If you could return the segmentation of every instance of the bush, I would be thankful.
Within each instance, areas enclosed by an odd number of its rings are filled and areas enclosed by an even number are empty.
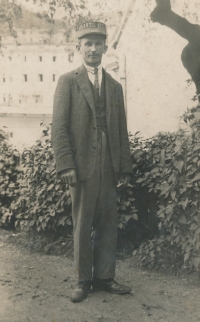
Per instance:
[[[151,139],[143,139],[139,133],[129,135],[133,174],[129,186],[125,189],[117,189],[117,203],[119,215],[119,226],[121,233],[125,232],[130,239],[134,236],[137,241],[146,241],[135,253],[139,254],[139,260],[142,265],[165,269],[173,267],[199,269],[200,261],[200,222],[199,218],[200,206],[199,196],[200,188],[200,108],[196,107],[184,115],[184,120],[191,126],[189,131],[180,130],[174,133],[160,133]],[[72,229],[71,212],[71,200],[67,186],[60,180],[56,179],[55,162],[50,139],[50,126],[46,127],[42,124],[43,130],[43,137],[30,149],[25,150],[23,154],[23,161],[24,173],[20,180],[21,189],[19,198],[11,206],[13,215],[17,218],[16,224],[27,229],[36,229],[37,231],[60,230],[60,227]]]
[[[71,199],[66,185],[60,180],[56,180],[55,162],[50,137],[50,126],[41,125],[43,130],[43,135],[41,139],[37,141],[35,145],[23,152],[22,161],[23,173],[19,179],[21,188],[19,198],[13,202],[11,206],[13,214],[16,218],[16,225],[26,230],[35,229],[39,232],[43,230],[57,230],[63,227],[68,227],[72,225],[71,218]]]
[[[66,228],[72,227],[71,210],[71,200],[68,188],[68,186],[56,177],[55,160],[51,142],[51,127],[47,126],[42,123],[42,136],[32,148],[24,150],[22,157],[22,166],[24,170],[20,177],[18,179],[21,189],[20,190],[20,197],[11,204],[12,214],[16,219],[15,225],[27,230],[31,229],[35,229],[39,232],[43,230],[45,231],[52,230],[60,230],[61,227]],[[131,219],[136,221],[138,218],[134,204],[135,200],[133,197],[133,188],[130,183],[127,189],[119,189],[117,201],[118,203],[118,210],[120,215],[119,228],[123,229]]]
[[[12,221],[12,213],[10,209],[10,206],[13,200],[17,198],[19,194],[19,182],[17,181],[17,177],[19,173],[19,168],[18,168],[20,157],[19,152],[10,145],[9,145],[6,137],[6,133],[0,129],[0,226],[6,227],[7,226],[12,226],[13,222]]]
[[[199,201],[200,187],[200,107],[196,107],[184,115],[184,120],[190,124],[191,132],[179,131],[170,135],[158,136],[149,152],[153,157],[153,161],[149,171],[143,173],[137,181],[143,186],[147,187],[149,192],[153,192],[157,197],[157,216],[159,220],[159,229],[165,233],[165,238],[159,241],[160,245],[158,250],[157,240],[152,241],[151,249],[147,250],[148,246],[141,245],[139,252],[142,264],[153,267],[158,265],[158,259],[163,257],[162,253],[167,244],[172,258],[177,258],[177,253],[183,268],[193,268],[199,271],[200,263],[200,201]],[[155,159],[159,147],[164,148],[163,155],[164,153],[166,162],[162,163],[157,163]]]

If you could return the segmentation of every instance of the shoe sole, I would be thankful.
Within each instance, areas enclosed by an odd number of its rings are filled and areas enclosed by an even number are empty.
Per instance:
[[[94,287],[92,291],[94,292],[103,291],[104,291],[114,294],[122,295],[129,294],[131,293],[131,289],[130,291],[112,291],[105,288],[95,287],[95,289]]]
[[[70,300],[71,302],[76,303],[80,302],[86,299],[88,297],[86,296],[80,299],[78,299],[70,298]]]

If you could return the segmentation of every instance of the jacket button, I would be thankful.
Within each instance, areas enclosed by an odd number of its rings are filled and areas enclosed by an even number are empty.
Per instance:
[[[96,130],[96,126],[93,126],[93,129]]]

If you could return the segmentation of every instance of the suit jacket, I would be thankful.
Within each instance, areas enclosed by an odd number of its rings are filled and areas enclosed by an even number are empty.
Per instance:
[[[86,68],[84,65],[69,73],[64,74],[59,78],[54,97],[54,103],[52,129],[52,142],[55,154],[56,162],[56,169],[58,173],[66,169],[75,168],[77,173],[78,180],[84,180],[89,179],[94,172],[96,163],[97,145],[97,138],[96,115],[94,99],[91,86]],[[106,118],[112,162],[116,181],[118,180],[119,174],[132,172],[132,167],[130,159],[130,154],[123,97],[122,86],[103,70],[105,76],[106,108]]]

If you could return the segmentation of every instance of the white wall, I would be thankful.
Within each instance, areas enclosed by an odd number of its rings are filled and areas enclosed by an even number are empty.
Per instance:
[[[0,56],[0,128],[2,128],[7,132],[11,133],[10,142],[15,145],[18,149],[22,150],[24,146],[31,146],[40,136],[41,132],[40,123],[42,122],[51,123],[51,115],[53,108],[53,97],[58,79],[60,75],[70,71],[75,68],[76,64],[70,61],[69,56],[74,47],[73,43],[67,46],[43,45],[28,45],[20,46],[4,44],[2,52]],[[43,77],[42,83],[39,78],[40,73]],[[27,80],[26,82],[23,75],[27,75]],[[53,75],[55,75],[55,81],[53,81]],[[57,57],[54,62],[53,57]],[[42,56],[42,61],[39,60]]]
[[[186,81],[190,76],[184,68],[181,61],[181,51],[188,42],[176,35],[176,33],[166,27],[150,22],[149,15],[150,11],[148,7],[143,5],[137,1],[130,17],[124,31],[116,52],[125,54],[127,58],[127,92],[128,114],[128,127],[131,132],[141,131],[144,136],[151,136],[155,134],[159,131],[174,131],[178,129],[181,124],[180,117],[187,109],[195,104],[191,99],[195,94],[195,87],[193,83],[188,89]],[[156,3],[152,3],[152,9]]]
[[[60,75],[73,69],[74,65],[69,60],[69,55],[72,48],[64,46],[42,46],[36,45],[30,46],[8,46],[3,49],[3,53],[0,57],[0,113],[1,111],[1,106],[5,106],[5,105],[17,107],[26,107],[28,112],[31,110],[41,111],[43,109],[47,109],[52,110],[53,96],[58,79]],[[41,81],[39,75],[42,75],[44,81]],[[53,57],[57,57],[55,61],[53,61]],[[55,80],[53,80],[53,75],[55,75]],[[25,82],[25,74],[27,78]]]
[[[21,152],[23,151],[24,147],[29,147],[35,144],[36,140],[40,138],[42,133],[42,129],[40,125],[41,121],[42,122],[46,124],[50,124],[52,121],[52,116],[50,115],[31,115],[13,114],[8,116],[6,115],[1,115],[0,120],[0,129],[2,129],[6,132],[8,133],[9,141],[9,143],[16,147]]]

